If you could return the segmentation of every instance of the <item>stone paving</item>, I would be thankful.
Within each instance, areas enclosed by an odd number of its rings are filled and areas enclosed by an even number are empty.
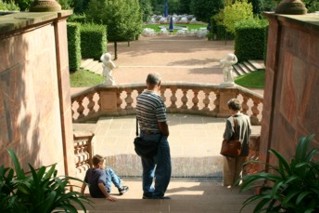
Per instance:
[[[173,166],[173,178],[168,188],[167,194],[172,200],[142,200],[141,172],[140,159],[135,155],[132,142],[135,135],[135,120],[134,116],[100,118],[98,125],[92,124],[75,124],[73,129],[93,131],[96,135],[94,141],[94,152],[109,156],[107,164],[111,166],[123,177],[123,181],[131,188],[128,193],[120,197],[114,204],[103,199],[94,199],[96,207],[88,212],[187,212],[211,212],[222,213],[239,212],[243,202],[251,193],[239,193],[237,189],[228,190],[221,186],[221,174],[222,158],[219,154],[220,144],[224,127],[225,119],[199,116],[168,114],[171,135],[169,139],[171,150]],[[143,83],[147,74],[151,72],[157,72],[161,74],[164,81],[181,81],[218,84],[222,82],[223,76],[218,64],[220,59],[226,54],[233,51],[233,43],[221,41],[208,41],[204,39],[171,36],[167,37],[142,38],[138,41],[131,42],[129,48],[125,42],[118,45],[118,58],[115,62],[118,67],[113,73],[114,79],[118,84],[137,83]],[[260,127],[254,127],[254,133],[260,133]],[[112,44],[108,44],[108,49],[112,54],[113,48]],[[242,212],[252,212],[252,208],[247,208]],[[72,92],[78,92],[80,88],[72,88]],[[115,188],[114,193],[118,193]]]

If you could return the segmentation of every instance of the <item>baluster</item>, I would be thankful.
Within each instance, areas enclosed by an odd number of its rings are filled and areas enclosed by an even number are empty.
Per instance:
[[[250,118],[252,125],[259,125],[260,123],[257,116],[259,115],[260,111],[258,110],[258,106],[260,102],[259,100],[253,99],[253,105],[251,111],[252,109],[252,114]]]
[[[117,98],[117,110],[120,111],[121,110],[121,106],[123,102],[121,98],[121,96],[122,90],[118,90],[116,94]]]
[[[218,112],[219,114],[220,109],[219,111],[220,105],[220,90],[218,90],[214,92],[216,97],[216,98],[213,103],[215,106],[214,110],[212,111],[217,114]]]
[[[171,89],[172,95],[170,99],[171,103],[170,108],[172,109],[176,109],[177,108],[176,103],[177,99],[176,94],[177,89],[178,88],[174,87],[169,88]]]
[[[242,113],[247,115],[247,112],[249,108],[248,103],[248,97],[244,96],[243,96],[242,111]]]
[[[209,107],[208,107],[210,103],[210,97],[209,99],[210,93],[210,91],[208,90],[204,90],[205,99],[204,97],[203,101],[204,107],[203,106],[203,111],[209,111]]]
[[[96,92],[95,95],[96,93],[97,98],[95,106],[95,112],[99,112],[101,108],[101,103],[100,92]]]
[[[160,94],[161,98],[165,104],[166,101],[165,92],[166,88],[162,87],[160,89]]]
[[[181,109],[187,109],[188,108],[187,105],[188,100],[187,96],[187,92],[188,90],[184,88],[182,89],[183,97],[182,95],[181,100],[182,104]]]
[[[94,99],[93,101],[94,95],[96,93],[91,94],[93,93],[91,93],[87,95],[88,101],[87,110],[88,108],[88,115],[93,114],[94,114],[94,111],[93,111],[95,104]]]
[[[132,89],[128,89],[126,90],[127,96],[125,99],[126,105],[125,109],[128,111],[132,110],[133,109],[132,105],[133,101],[132,94]]]
[[[191,109],[195,111],[198,111],[199,110],[198,103],[199,103],[198,94],[199,90],[197,89],[193,89],[194,96],[192,100],[193,105]]]
[[[78,119],[85,117],[84,116],[83,112],[84,112],[85,109],[83,105],[83,99],[86,97],[80,97],[78,102],[79,106],[77,110],[78,114],[79,114]]]

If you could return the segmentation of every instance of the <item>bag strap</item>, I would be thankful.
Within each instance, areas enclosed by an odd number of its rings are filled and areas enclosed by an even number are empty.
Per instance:
[[[234,128],[234,134],[233,138],[235,139],[239,139],[239,134],[237,130],[238,124],[238,120],[234,118],[236,117],[233,116]]]
[[[136,136],[140,135],[139,134],[138,129],[138,119],[136,117]]]

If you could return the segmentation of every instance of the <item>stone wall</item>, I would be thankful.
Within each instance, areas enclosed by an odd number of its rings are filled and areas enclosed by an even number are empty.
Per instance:
[[[268,148],[272,148],[282,153],[287,157],[294,155],[296,145],[300,137],[311,134],[316,134],[314,145],[319,147],[319,97],[318,93],[319,89],[319,16],[314,14],[300,15],[279,15],[267,12],[266,16],[270,22],[268,36],[268,44],[266,68],[266,85],[264,95],[264,100],[260,154],[261,160],[271,162],[273,158],[269,158]]]
[[[24,168],[28,171],[28,162],[36,168],[42,165],[47,166],[56,163],[59,173],[73,174],[74,170],[74,157],[70,94],[67,43],[66,18],[71,14],[68,10],[63,12],[29,13],[15,13],[8,15],[0,16],[0,148],[0,162],[6,166],[12,164],[6,150],[13,149],[19,157]]]

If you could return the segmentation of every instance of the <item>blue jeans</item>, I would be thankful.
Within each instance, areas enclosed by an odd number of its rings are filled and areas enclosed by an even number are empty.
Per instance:
[[[106,187],[108,190],[108,192],[111,192],[111,188],[112,182],[119,190],[122,187],[121,182],[121,180],[114,171],[110,168],[106,168],[105,170],[106,176]]]
[[[152,134],[148,135],[140,134],[144,141],[157,141],[161,139],[159,144],[158,151],[157,155],[152,159],[142,158],[143,176],[143,196],[152,197],[163,197],[170,181],[171,175],[171,164],[170,149],[169,144],[167,140],[167,136],[163,136],[160,134]],[[155,182],[154,187],[152,186],[154,178],[155,175]]]

